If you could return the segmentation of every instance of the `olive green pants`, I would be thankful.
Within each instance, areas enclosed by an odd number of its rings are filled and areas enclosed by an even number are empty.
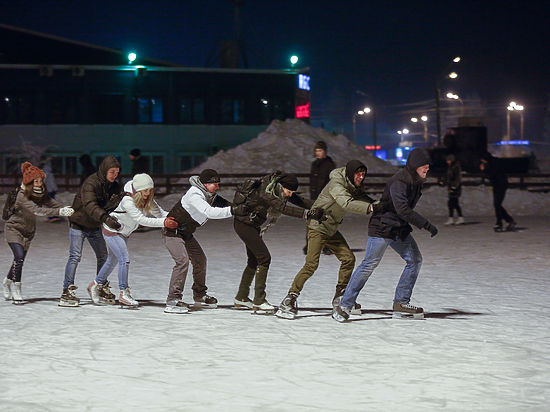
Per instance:
[[[314,230],[308,229],[307,236],[308,242],[306,260],[305,264],[295,277],[289,292],[299,294],[303,288],[305,283],[314,273],[318,267],[321,253],[324,247],[326,247],[331,250],[341,263],[338,275],[337,291],[343,291],[346,287],[352,274],[355,263],[355,258],[346,241],[339,231],[331,236],[326,235]]]

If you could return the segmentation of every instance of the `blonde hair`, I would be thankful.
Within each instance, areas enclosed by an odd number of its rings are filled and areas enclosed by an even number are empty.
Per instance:
[[[133,200],[135,204],[138,208],[143,210],[147,213],[148,213],[152,210],[153,206],[154,198],[154,188],[151,188],[151,191],[149,197],[145,200],[142,195],[142,191],[139,191],[132,195]]]

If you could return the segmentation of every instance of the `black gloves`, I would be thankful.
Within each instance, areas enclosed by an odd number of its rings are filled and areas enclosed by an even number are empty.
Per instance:
[[[314,219],[320,222],[326,219],[323,219],[324,215],[324,210],[320,208],[313,208],[308,211],[306,215],[306,219]]]
[[[430,232],[431,236],[432,237],[436,236],[438,232],[438,231],[437,227],[429,222],[426,222],[426,223],[423,228]]]
[[[117,230],[121,228],[121,224],[114,218],[110,216],[107,216],[104,221],[105,224],[110,228],[114,230]]]

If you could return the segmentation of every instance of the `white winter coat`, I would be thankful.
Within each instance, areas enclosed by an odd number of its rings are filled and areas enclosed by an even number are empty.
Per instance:
[[[206,196],[215,196],[207,192],[206,189],[202,190],[200,189],[205,187],[199,180],[198,176],[192,176],[190,179],[191,186],[181,199],[181,204],[194,220],[202,226],[208,219],[222,219],[232,217],[230,206],[220,208],[211,206],[206,199]]]
[[[114,211],[109,214],[113,217],[121,224],[121,229],[115,230],[103,224],[103,228],[110,232],[117,233],[123,236],[127,237],[139,227],[139,225],[151,227],[164,227],[164,221],[169,212],[164,211],[154,200],[153,207],[150,213],[156,217],[152,218],[146,216],[143,209],[139,209],[135,204],[132,197],[126,194]],[[132,181],[128,181],[124,187],[125,192],[130,193],[132,192]]]

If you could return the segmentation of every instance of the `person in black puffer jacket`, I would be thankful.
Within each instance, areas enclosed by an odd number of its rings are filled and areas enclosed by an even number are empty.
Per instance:
[[[420,229],[424,229],[430,232],[432,237],[438,233],[438,229],[424,217],[413,210],[421,196],[421,189],[429,169],[430,157],[426,150],[417,148],[410,153],[405,167],[394,175],[387,183],[380,202],[388,202],[388,206],[381,211],[374,211],[369,224],[365,258],[355,270],[352,275],[340,304],[333,312],[333,318],[338,321],[346,321],[356,301],[358,295],[381,260],[388,246],[395,250],[407,263],[402,273],[395,292],[393,308],[395,315],[412,316],[418,317],[423,316],[423,309],[409,304],[413,289],[422,264],[422,256],[414,239],[411,235],[412,229],[411,224]]]

